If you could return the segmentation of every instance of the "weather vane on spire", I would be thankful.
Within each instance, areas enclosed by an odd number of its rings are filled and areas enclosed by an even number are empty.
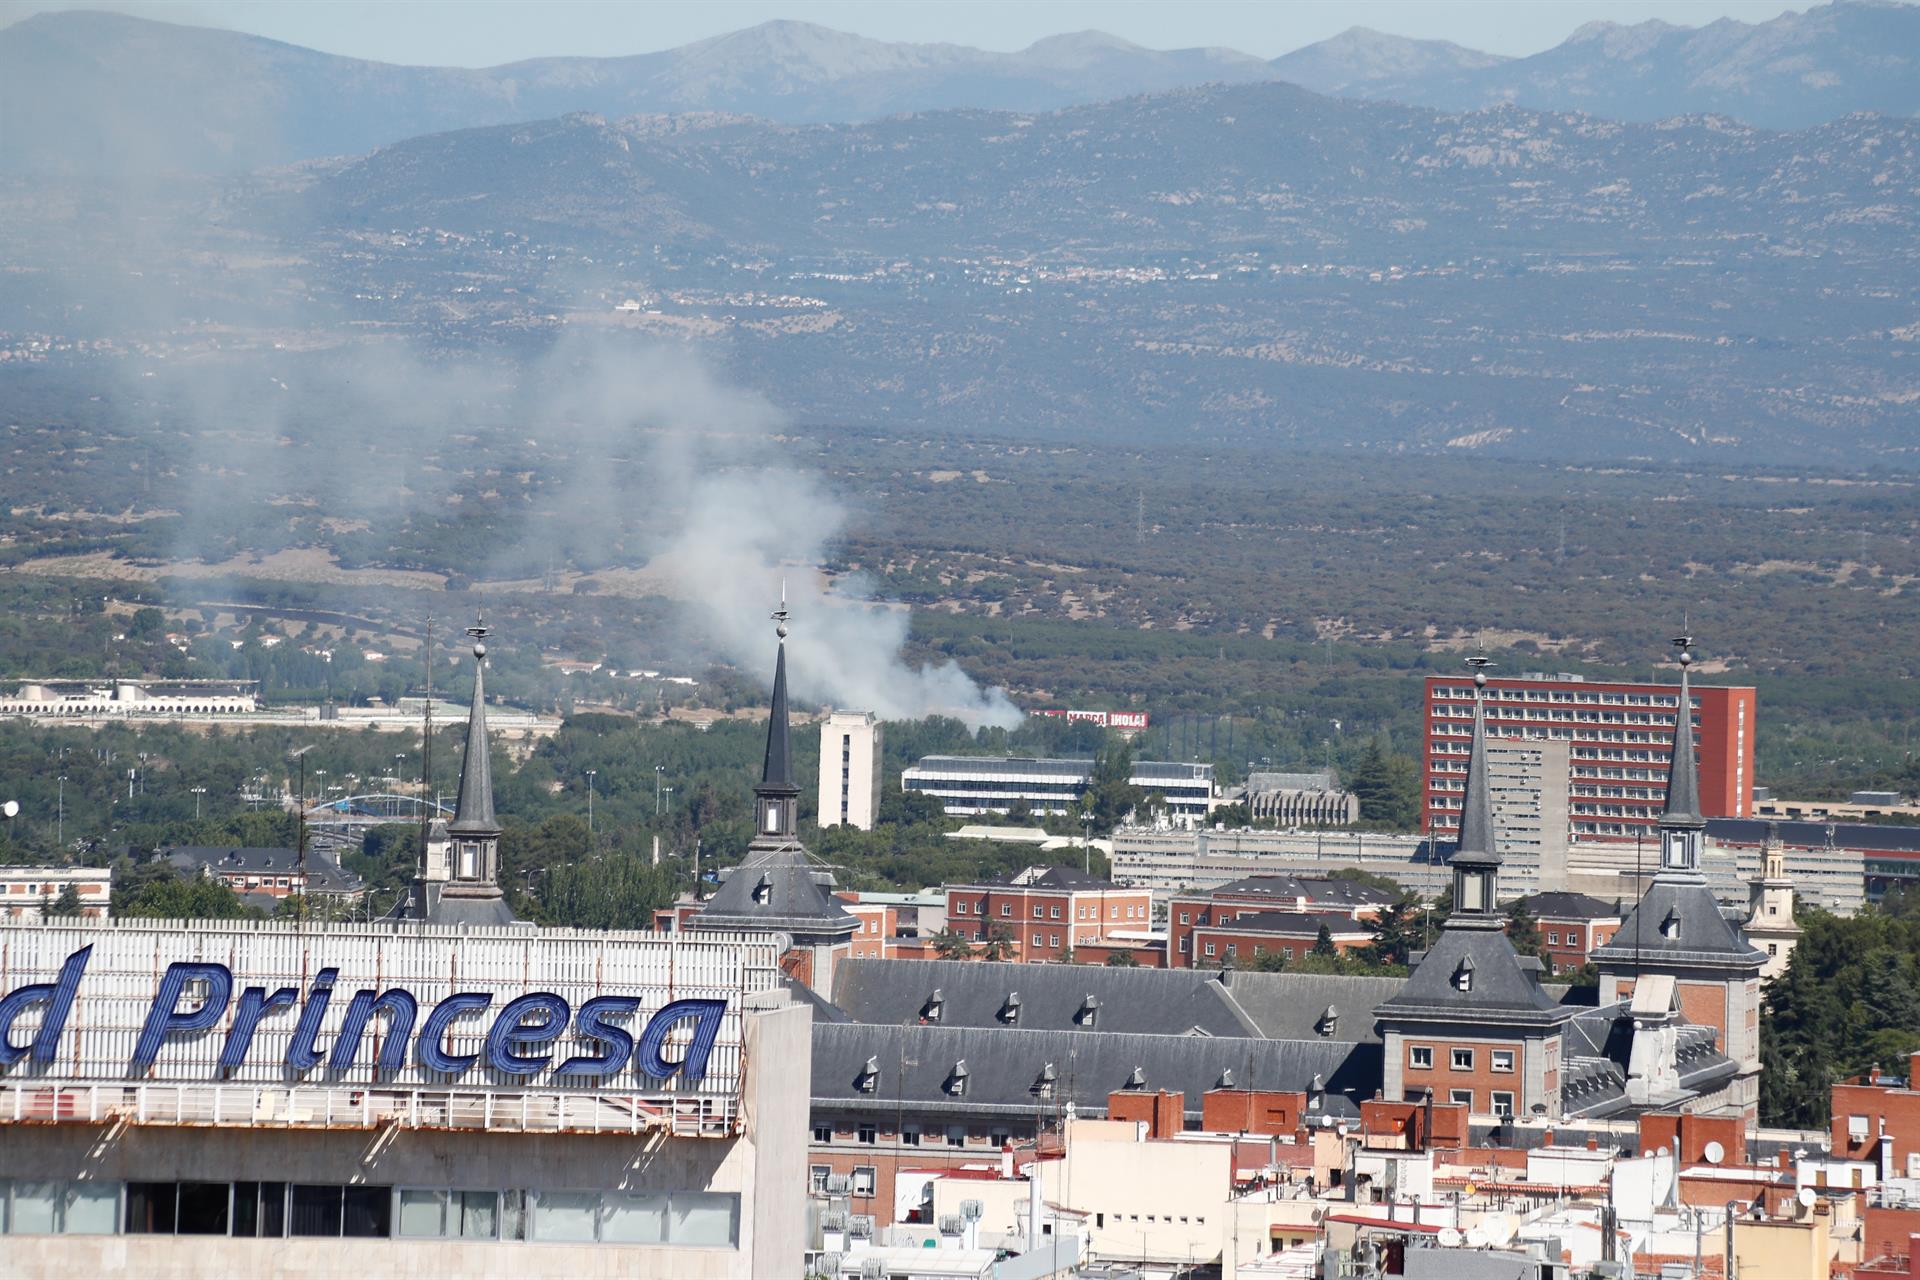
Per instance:
[[[781,587],[781,598],[779,607],[769,615],[776,621],[776,635],[783,642],[789,633],[788,623],[791,616],[787,607],[786,584],[783,576]]]
[[[1693,659],[1692,649],[1694,642],[1694,636],[1684,634],[1673,637],[1671,642],[1678,651],[1678,662],[1684,668],[1690,665]]]
[[[485,638],[490,634],[490,630],[485,624],[483,611],[476,614],[476,622],[465,629],[465,633],[473,640],[473,652],[476,659],[484,658],[486,651]]]
[[[1473,669],[1473,678],[1476,688],[1484,688],[1487,682],[1486,668],[1495,664],[1492,660],[1483,654],[1475,654],[1464,659],[1466,665]]]

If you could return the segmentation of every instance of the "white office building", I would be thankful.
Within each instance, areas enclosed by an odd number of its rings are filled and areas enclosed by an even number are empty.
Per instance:
[[[878,720],[871,712],[834,712],[822,723],[818,799],[818,824],[823,827],[848,825],[871,831],[876,817],[881,787],[882,733]]]

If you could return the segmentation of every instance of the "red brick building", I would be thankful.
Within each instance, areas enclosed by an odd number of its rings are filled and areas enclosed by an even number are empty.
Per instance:
[[[1112,933],[1150,929],[1152,922],[1152,891],[1142,888],[1124,888],[1066,867],[1032,867],[1006,880],[946,887],[948,927],[978,945],[1002,939],[1008,948],[1004,958],[1026,962],[1067,960],[1073,948],[1102,942]]]
[[[1920,1090],[1914,1087],[1920,1076],[1920,1053],[1910,1057],[1906,1079],[1875,1071],[1837,1083],[1831,1093],[1831,1151],[1834,1159],[1880,1161],[1883,1145],[1890,1147],[1894,1160],[1893,1176],[1910,1177],[1920,1174]]]
[[[1632,840],[1638,834],[1651,836],[1663,806],[1675,717],[1676,689],[1674,685],[1589,681],[1571,675],[1489,679],[1486,687],[1488,731],[1495,738],[1564,740],[1570,744],[1569,821],[1573,837],[1586,840]],[[1753,687],[1716,686],[1693,688],[1702,814],[1708,817],[1751,817],[1757,706]],[[1472,682],[1459,677],[1435,675],[1425,681],[1421,830],[1448,837],[1457,829],[1460,806],[1459,781],[1469,743],[1473,698]]]
[[[1520,899],[1516,905],[1524,907],[1536,920],[1541,942],[1540,956],[1550,974],[1573,972],[1586,964],[1595,948],[1603,946],[1615,936],[1622,922],[1622,915],[1615,906],[1584,894],[1565,892],[1544,892]]]
[[[1241,911],[1229,914],[1216,908],[1216,913],[1227,917],[1220,923],[1194,925],[1186,937],[1191,950],[1190,965],[1201,968],[1230,964],[1249,965],[1268,956],[1291,960],[1307,955],[1316,946],[1323,928],[1336,952],[1345,953],[1363,948],[1373,941],[1372,929],[1344,914],[1319,912]]]
[[[1347,926],[1374,919],[1393,899],[1393,895],[1374,886],[1345,879],[1281,875],[1247,877],[1204,893],[1178,894],[1169,902],[1167,924],[1167,967],[1204,967],[1225,958],[1225,939],[1216,939],[1216,956],[1195,950],[1192,936],[1194,929],[1219,926],[1269,913],[1315,913],[1344,916]],[[1260,954],[1276,953],[1262,941],[1253,943],[1265,948]],[[1241,958],[1250,959],[1256,954],[1241,948]],[[1283,948],[1295,943],[1288,941],[1277,944]]]

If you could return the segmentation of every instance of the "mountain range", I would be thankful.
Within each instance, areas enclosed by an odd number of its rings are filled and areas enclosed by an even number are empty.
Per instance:
[[[1920,7],[1877,0],[1845,0],[1754,25],[1725,20],[1694,30],[1658,22],[1591,25],[1543,54],[1514,59],[1357,29],[1270,61],[1224,48],[1153,51],[1096,31],[1060,35],[1008,54],[945,44],[887,43],[800,22],[777,21],[669,50],[628,56],[547,58],[482,69],[396,66],[334,55],[236,32],[168,24],[116,13],[72,11],[39,14],[0,30],[0,171],[239,171],[370,150],[422,134],[590,112],[610,117],[704,111],[750,115],[780,123],[853,122],[948,108],[1047,112],[1078,104],[1207,84],[1285,80],[1325,93],[1463,110],[1508,104],[1634,121],[1713,112],[1771,128],[1801,127],[1860,111],[1909,116],[1920,110]]]

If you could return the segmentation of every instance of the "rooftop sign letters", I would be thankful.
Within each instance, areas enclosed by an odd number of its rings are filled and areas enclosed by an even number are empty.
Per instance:
[[[748,979],[750,942],[668,945],[651,939],[591,940],[580,936],[462,937],[364,932],[338,938],[261,930],[208,938],[155,928],[84,930],[0,930],[0,1076],[26,1072],[52,1078],[191,1081],[357,1082],[440,1087],[455,1083],[570,1090],[733,1091],[738,1081],[740,1020],[736,997],[761,982]]]

